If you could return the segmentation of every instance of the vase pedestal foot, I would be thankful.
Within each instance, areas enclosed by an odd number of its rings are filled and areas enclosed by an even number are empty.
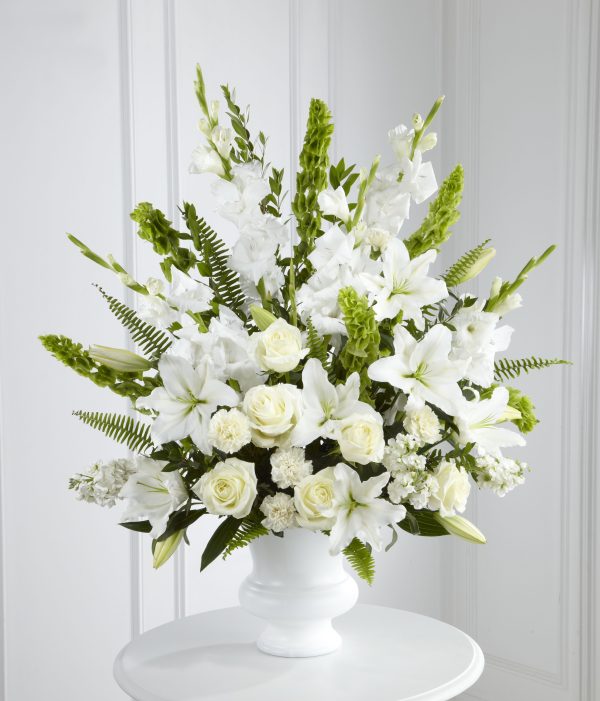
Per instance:
[[[326,619],[312,622],[304,621],[296,623],[292,621],[270,623],[261,634],[256,642],[257,646],[262,652],[272,655],[283,657],[311,657],[325,655],[333,652],[341,646],[342,642],[341,636],[334,630],[331,620]]]

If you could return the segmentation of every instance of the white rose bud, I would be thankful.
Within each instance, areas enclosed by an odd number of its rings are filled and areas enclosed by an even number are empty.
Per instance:
[[[226,410],[222,409],[213,414],[209,424],[208,438],[211,444],[217,449],[227,453],[234,453],[250,442],[251,438],[250,424],[247,418],[242,412],[237,409]]]
[[[327,190],[320,192],[317,199],[319,206],[324,214],[334,216],[346,223],[350,218],[350,212],[346,196],[343,187],[339,186],[336,190],[332,191]]]
[[[343,457],[349,461],[364,464],[372,462],[381,462],[384,454],[385,444],[381,417],[368,414],[360,415],[354,414],[340,421],[337,426],[335,437],[338,443]]]
[[[423,444],[432,444],[440,440],[441,436],[440,426],[440,422],[434,411],[429,406],[425,405],[423,407],[411,410],[407,410],[403,423],[404,427],[408,434],[417,437]]]
[[[457,511],[462,513],[465,509],[470,492],[470,485],[467,473],[464,468],[458,468],[454,460],[443,460],[436,469],[433,475],[435,482],[428,505],[430,509],[437,511],[444,517],[453,516]]]
[[[270,324],[266,330],[255,334],[251,338],[254,345],[256,359],[260,367],[264,370],[284,373],[294,369],[303,357],[308,353],[308,349],[302,349],[302,339],[300,330],[282,319],[278,319]]]
[[[296,518],[299,525],[304,528],[311,530],[329,530],[335,522],[335,518],[322,516],[324,511],[332,508],[334,492],[334,467],[328,467],[315,474],[309,475],[302,480],[294,489],[294,501],[297,512]]]
[[[290,433],[299,420],[302,405],[300,389],[290,384],[280,384],[271,386],[262,385],[253,387],[248,390],[243,401],[243,410],[250,423],[253,444],[267,449],[275,446],[285,446],[289,443]]]
[[[235,458],[229,458],[219,463],[211,470],[203,475],[197,483],[192,487],[192,490],[200,499],[210,514],[232,516],[236,518],[243,518],[249,514],[257,494],[257,479],[255,473],[254,464]]]
[[[296,512],[293,498],[283,492],[279,492],[274,495],[265,497],[261,505],[260,510],[266,516],[261,523],[264,527],[275,532],[280,532],[295,525],[296,517]]]

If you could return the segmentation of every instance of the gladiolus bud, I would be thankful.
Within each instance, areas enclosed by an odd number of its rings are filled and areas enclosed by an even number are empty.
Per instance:
[[[174,533],[166,539],[155,541],[153,549],[153,567],[157,569],[164,565],[176,551],[182,539],[184,531],[181,530]]]
[[[275,316],[263,308],[257,305],[250,305],[250,311],[253,319],[260,331],[264,331],[276,320]]]
[[[457,515],[445,517],[438,512],[434,512],[434,519],[450,533],[454,535],[476,544],[486,544],[487,540],[481,531],[473,524],[462,516]]]
[[[412,118],[412,124],[415,130],[418,131],[418,130],[422,129],[424,122],[422,117],[419,113],[415,113]]]
[[[140,372],[148,369],[153,366],[148,360],[137,354],[125,349],[114,348],[98,345],[91,345],[89,351],[89,355],[93,360],[114,370],[126,372]]]
[[[211,100],[209,107],[209,115],[214,124],[218,123],[219,113],[220,104],[218,100]]]
[[[425,152],[431,150],[436,146],[437,142],[437,134],[434,132],[430,132],[422,137],[419,143],[418,147],[421,152]]]

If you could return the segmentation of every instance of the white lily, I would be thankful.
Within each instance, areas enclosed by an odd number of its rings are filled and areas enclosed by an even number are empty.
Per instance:
[[[340,421],[354,414],[366,414],[370,415],[375,413],[371,406],[359,400],[360,382],[358,373],[352,373],[344,385],[335,386],[329,382],[327,374],[319,360],[312,358],[307,361],[302,374],[303,387],[302,392],[303,411],[300,420],[292,432],[291,441],[294,446],[304,447],[319,437],[334,438]]]
[[[208,358],[204,358],[196,368],[183,358],[164,354],[159,361],[159,373],[164,385],[153,390],[149,397],[137,401],[138,406],[156,411],[158,415],[152,426],[152,438],[158,444],[190,437],[194,443],[203,453],[210,455],[212,450],[208,437],[208,430],[211,414],[220,406],[235,406],[238,402],[238,397],[235,391],[224,383],[211,377],[208,366]]]
[[[465,363],[449,360],[452,335],[449,329],[441,325],[437,325],[430,329],[421,341],[417,342],[404,327],[397,325],[394,330],[394,343],[395,355],[379,359],[368,367],[368,376],[373,380],[387,383],[400,389],[418,402],[428,402],[438,407],[450,415],[454,415],[463,397],[457,382],[464,375]]]
[[[135,473],[131,475],[118,496],[126,500],[126,507],[122,517],[124,522],[148,520],[152,526],[151,537],[155,539],[164,533],[170,514],[182,506],[188,498],[187,489],[178,471],[165,472],[161,471],[167,462],[137,456],[134,465]]]
[[[509,397],[508,390],[502,386],[494,390],[491,397],[487,399],[467,401],[463,398],[456,416],[456,424],[459,430],[459,435],[458,439],[460,444],[476,443],[478,447],[494,455],[498,454],[501,447],[523,446],[526,442],[522,435],[497,425],[510,417],[511,409],[508,405]]]
[[[339,463],[334,469],[333,503],[331,508],[323,511],[323,516],[335,518],[335,522],[330,531],[330,551],[332,555],[338,554],[356,537],[372,546],[378,552],[382,547],[381,527],[401,521],[407,515],[404,506],[392,504],[380,495],[391,477],[387,472],[362,482],[357,472],[344,463]]]
[[[363,272],[361,278],[366,287],[378,321],[395,317],[402,311],[404,320],[413,319],[419,324],[422,320],[422,307],[435,303],[445,298],[448,293],[445,282],[427,276],[429,266],[435,261],[437,254],[435,250],[430,250],[411,260],[405,245],[400,239],[393,239],[386,248],[382,256],[383,263],[381,276]]]

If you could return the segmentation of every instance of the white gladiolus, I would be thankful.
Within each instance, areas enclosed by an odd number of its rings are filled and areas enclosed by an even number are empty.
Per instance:
[[[319,193],[317,200],[323,214],[334,216],[341,220],[345,223],[349,221],[350,217],[350,213],[345,191],[341,185],[335,190],[325,190]]]
[[[412,142],[414,138],[414,129],[409,129],[403,123],[388,131],[388,138],[395,154],[399,160],[409,156],[412,148]]]
[[[213,129],[211,133],[211,139],[220,155],[224,158],[228,159],[230,155],[233,138],[233,134],[231,129],[222,127],[217,125]]]
[[[274,495],[265,497],[260,507],[261,512],[266,516],[262,521],[262,525],[269,530],[276,532],[281,532],[296,525],[296,512],[293,497],[282,492],[278,492]]]
[[[191,155],[191,162],[189,168],[189,172],[193,174],[213,173],[222,177],[225,173],[222,161],[220,155],[214,150],[208,146],[200,145],[194,149]]]
[[[298,484],[306,477],[312,473],[312,462],[305,459],[305,451],[301,448],[293,447],[285,449],[278,449],[270,456],[271,470],[271,476],[274,483],[282,489],[292,487]]]
[[[297,512],[296,518],[299,526],[311,530],[329,530],[335,522],[335,516],[326,516],[325,512],[330,510],[333,506],[334,486],[334,467],[327,467],[314,474],[309,475],[304,478],[294,487],[294,501]]]
[[[209,513],[217,515],[225,515],[240,519],[249,514],[257,494],[257,480],[254,467],[252,463],[232,457],[216,464],[214,468],[203,475],[197,483],[192,488],[194,492],[203,503]]]
[[[457,512],[461,513],[465,510],[470,491],[470,485],[468,475],[464,468],[458,468],[454,460],[443,460],[438,466],[433,475],[436,481],[434,490],[429,500],[429,508],[439,512],[443,517],[452,516]]]
[[[383,430],[383,422],[382,417],[374,413],[368,414],[353,414],[341,420],[336,424],[335,437],[339,445],[342,456],[349,461],[364,465],[373,462],[380,462],[383,457],[385,446]]]
[[[249,421],[245,415],[237,409],[231,409],[229,410],[221,409],[214,414],[210,420],[208,432],[208,440],[214,447],[226,453],[232,453],[236,452],[251,441],[251,434]]]
[[[183,312],[199,313],[208,310],[210,307],[213,294],[208,285],[198,282],[182,272],[175,270],[173,273],[173,284],[170,293],[167,298],[168,303]]]
[[[267,448],[289,445],[290,436],[300,417],[301,411],[301,404],[300,391],[297,387],[287,384],[279,384],[271,386],[259,386],[251,388],[246,394],[243,401],[243,410],[250,422],[253,443],[260,447]]]
[[[264,331],[254,334],[251,338],[254,345],[256,359],[260,367],[266,371],[274,371],[280,373],[291,371],[296,367],[302,358],[306,356],[309,350],[302,347],[302,337],[299,329],[289,324],[284,319],[277,319]]]

